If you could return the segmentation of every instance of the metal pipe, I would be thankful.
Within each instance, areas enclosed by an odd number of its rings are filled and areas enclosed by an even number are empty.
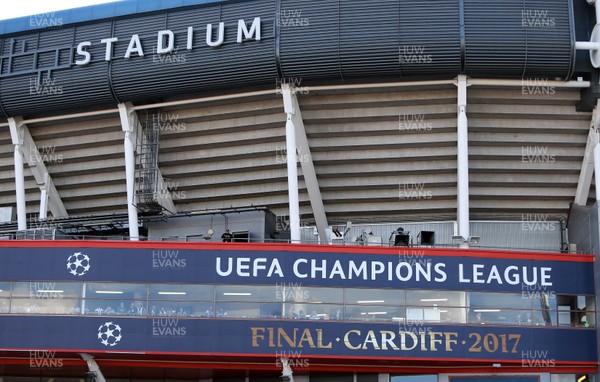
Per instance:
[[[259,96],[272,95],[276,95],[278,91],[276,88],[271,90],[259,91],[244,93],[237,93],[218,96],[191,99],[175,101],[171,101],[158,103],[147,105],[142,105],[132,106],[131,109],[135,111],[149,109],[190,104],[205,102],[217,101]]]
[[[600,23],[600,2],[596,0],[587,0],[587,2],[589,5],[593,5],[595,6],[596,18],[596,24]]]
[[[468,86],[496,86],[519,87],[523,86],[523,79],[508,79],[504,80],[500,79],[474,79],[470,78],[466,80]],[[587,88],[591,86],[591,81],[569,81],[549,80],[544,82],[544,85],[549,86],[556,88]]]
[[[577,41],[575,44],[575,48],[578,50],[600,50],[600,43],[595,42],[581,41]]]
[[[453,80],[422,81],[404,82],[338,85],[323,86],[303,87],[308,91],[322,91],[371,89],[400,87],[423,86],[450,85],[457,82]],[[199,98],[132,106],[131,110],[141,110],[165,107],[182,105],[206,102],[228,100],[258,96],[277,95],[277,90],[271,90],[231,94],[219,96]],[[35,118],[24,120],[25,123],[32,123],[45,122],[75,118],[108,114],[118,112],[118,109],[106,109],[91,112],[79,113],[48,117]],[[468,86],[522,86],[522,79],[467,79]],[[591,81],[567,81],[549,80],[546,85],[558,88],[587,88],[591,86]],[[0,127],[7,127],[9,123],[0,123]]]

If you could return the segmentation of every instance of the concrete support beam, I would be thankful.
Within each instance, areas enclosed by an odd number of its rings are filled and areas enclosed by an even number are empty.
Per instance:
[[[467,107],[467,78],[464,74],[457,77],[458,96],[457,109],[457,146],[458,150],[457,161],[457,205],[458,235],[462,237],[467,246],[470,239],[470,230],[469,226],[470,222],[469,207],[469,170],[468,149],[469,145],[468,140],[468,122],[466,109]]]
[[[144,133],[138,115],[131,103],[123,103],[118,105],[121,121],[122,128],[125,134],[124,143],[125,152],[126,174],[128,209],[130,229],[130,236],[133,241],[139,239],[138,216],[135,198],[135,155],[137,148],[137,137]],[[161,206],[171,214],[178,212],[169,191],[163,176],[159,168],[157,168],[157,188],[155,197]],[[142,168],[146,165],[143,161]]]
[[[138,122],[136,114],[131,108],[131,104],[124,104],[122,103],[118,105],[122,129],[124,133],[124,149],[126,173],[127,202],[128,212],[129,234],[130,240],[135,241],[139,240],[138,213],[135,203],[135,154],[137,126]]]
[[[40,190],[40,198],[39,219],[43,220],[47,218],[48,209],[54,218],[68,217],[68,213],[62,201],[42,158],[34,140],[31,135],[27,126],[20,117],[8,119],[12,142],[15,147],[15,176],[17,195],[17,211],[19,230],[26,229],[26,214],[23,165],[26,161],[33,175]]]
[[[328,224],[323,202],[313,162],[302,116],[297,97],[292,88],[289,84],[283,84],[282,89],[284,104],[284,109],[288,116],[286,124],[287,159],[288,163],[288,182],[291,189],[290,176],[295,176],[290,173],[290,166],[293,166],[292,172],[296,170],[295,178],[296,186],[296,191],[294,197],[297,197],[297,161],[299,157],[316,224],[319,237],[321,243],[327,243],[327,235],[326,235]],[[290,225],[293,222],[292,217],[292,206],[290,206]],[[295,135],[292,137],[288,137],[288,129],[289,124],[291,129],[289,133]],[[298,211],[298,241],[300,228],[299,215]]]
[[[574,202],[575,204],[585,206],[588,198],[594,171],[594,165],[596,160],[595,149],[599,144],[600,114],[599,108],[600,100],[598,100],[592,116],[585,152],[582,165],[575,197]]]

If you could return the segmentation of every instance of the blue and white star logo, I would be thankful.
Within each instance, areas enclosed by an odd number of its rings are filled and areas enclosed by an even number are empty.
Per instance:
[[[112,322],[107,322],[102,325],[98,329],[98,338],[103,345],[112,347],[118,344],[122,338],[122,330],[120,326],[116,324]]]
[[[82,276],[86,274],[89,270],[91,266],[90,257],[80,252],[77,252],[67,258],[67,268],[72,275],[78,276]]]

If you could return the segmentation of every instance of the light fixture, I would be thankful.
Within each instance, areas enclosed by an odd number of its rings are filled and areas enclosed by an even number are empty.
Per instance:
[[[464,242],[466,240],[462,237],[464,236],[457,235],[453,235],[452,238],[452,243],[455,244],[460,244]]]
[[[389,312],[367,312],[367,314],[372,315],[384,315],[388,313]]]
[[[250,296],[253,294],[249,292],[224,292],[223,295],[226,296]]]
[[[421,302],[445,302],[449,300],[446,298],[423,298],[425,299],[420,299]]]
[[[383,303],[386,301],[384,300],[361,300],[357,301],[358,304],[362,304],[379,303]]]
[[[478,244],[480,240],[480,236],[471,236],[470,235],[468,239],[466,239],[462,236],[458,235],[453,235],[452,238],[452,243],[455,244],[461,244],[465,243],[474,244]]]
[[[483,312],[499,312],[502,310],[500,309],[474,309],[474,312],[482,313]]]
[[[188,293],[184,292],[158,292],[158,295],[185,295]]]
[[[37,293],[64,293],[64,290],[45,290],[39,289],[41,290],[36,290]]]
[[[123,294],[123,291],[114,291],[107,290],[103,291],[96,291],[97,294]]]

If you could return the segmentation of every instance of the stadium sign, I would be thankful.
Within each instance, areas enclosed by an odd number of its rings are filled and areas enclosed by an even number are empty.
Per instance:
[[[185,334],[177,337],[177,342],[165,341],[163,336],[156,336],[156,318],[114,318],[108,321],[106,317],[82,317],[29,315],[0,315],[0,349],[31,349],[46,348],[79,351],[83,349],[97,351],[142,352],[229,355],[243,355],[300,354],[304,357],[340,357],[368,359],[443,360],[511,361],[523,367],[552,367],[554,363],[574,362],[597,365],[596,330],[539,326],[450,325],[441,323],[427,323],[426,327],[409,322],[348,322],[332,320],[312,320],[218,319],[179,319],[177,323],[186,327]]]
[[[244,19],[238,20],[237,31],[237,43],[242,44],[244,41],[253,39],[256,41],[261,41],[261,18],[255,17],[249,29]],[[157,32],[157,39],[154,53],[163,55],[172,53],[176,51],[175,42],[175,33],[170,30],[161,30]],[[213,24],[207,24],[206,29],[206,46],[215,47],[222,45],[225,41],[225,22],[220,22],[217,28],[217,35],[215,39],[213,36]],[[145,55],[144,48],[138,34],[133,34],[129,39],[128,46],[123,58],[128,59],[135,55],[142,57]],[[75,64],[81,66],[89,64],[92,59],[92,54],[87,50],[95,44],[91,41],[84,41],[77,45],[76,53],[81,57],[75,61]],[[111,61],[113,57],[113,46],[121,40],[117,37],[111,37],[102,39],[98,42],[105,45],[105,61]],[[193,50],[194,27],[191,26],[187,28],[186,43],[186,50]]]
[[[281,283],[300,283],[305,286],[464,290],[507,292],[547,292],[578,295],[594,293],[593,256],[540,255],[536,258],[528,258],[523,255],[498,252],[482,254],[476,251],[422,249],[415,252],[420,255],[418,262],[406,255],[406,250],[389,249],[374,253],[362,253],[359,248],[353,253],[334,247],[301,247],[297,250],[275,246],[255,248],[251,245],[232,248],[224,246],[190,248],[190,246],[168,247],[159,243],[149,243],[132,248],[120,243],[112,249],[93,244],[73,249],[74,242],[64,248],[38,244],[34,247],[18,246],[12,243],[0,244],[0,280],[85,281],[169,282],[242,285],[271,285]],[[37,264],[35,268],[22,267],[22,263]],[[132,275],[130,269],[137,269]]]

